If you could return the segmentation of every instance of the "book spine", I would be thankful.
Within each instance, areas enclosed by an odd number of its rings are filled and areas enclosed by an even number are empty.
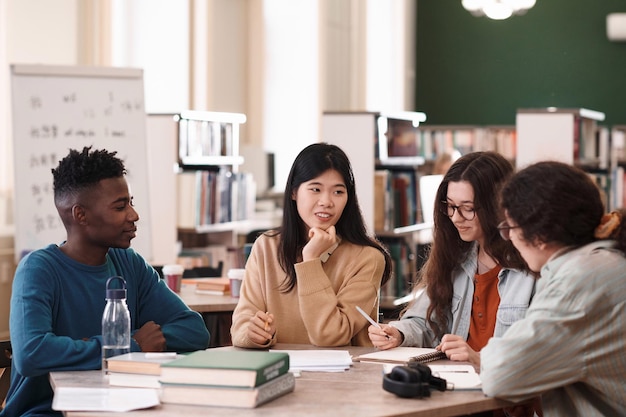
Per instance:
[[[267,385],[259,387],[259,395],[257,399],[256,406],[260,405],[291,392],[295,389],[295,378],[293,374],[288,372],[278,380]]]
[[[261,385],[282,375],[288,373],[289,367],[289,356],[285,355],[282,359],[273,364],[272,364],[261,370],[257,374],[256,382],[256,386]]]

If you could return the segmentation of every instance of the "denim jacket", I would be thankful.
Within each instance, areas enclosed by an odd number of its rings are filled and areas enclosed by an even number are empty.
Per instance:
[[[534,294],[536,279],[530,274],[516,270],[503,268],[498,275],[498,289],[500,297],[500,304],[498,308],[494,336],[498,337],[503,335],[514,322],[524,317]],[[449,325],[445,333],[453,334],[463,337],[466,341],[469,333],[474,286],[473,280],[477,267],[478,246],[474,245],[471,253],[465,261],[454,271],[453,294],[451,309],[448,319]],[[413,304],[403,315],[400,320],[388,323],[403,332],[404,338],[401,346],[429,347],[436,347],[440,342],[426,321],[426,312],[430,302],[425,290],[421,287],[416,294]]]

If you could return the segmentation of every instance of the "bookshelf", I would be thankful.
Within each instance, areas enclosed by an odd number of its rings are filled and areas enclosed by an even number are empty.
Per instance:
[[[419,112],[384,113],[380,112],[325,112],[322,119],[322,140],[338,145],[347,153],[353,165],[359,201],[369,231],[388,247],[394,263],[394,276],[381,291],[381,306],[387,310],[398,309],[393,301],[404,296],[409,292],[416,273],[425,260],[427,249],[432,237],[432,201],[439,182],[421,182],[433,175],[436,164],[442,155],[456,152],[463,154],[475,151],[493,150],[502,154],[513,162],[516,156],[517,133],[514,125],[433,125],[423,124],[427,115]]]
[[[594,179],[602,191],[605,204],[609,208],[615,199],[615,175],[611,165],[611,151],[609,130],[597,124],[605,120],[605,113],[584,108],[550,108],[518,109],[516,118],[517,136],[517,154],[516,165],[518,169],[542,160],[556,160],[582,168]]]
[[[609,160],[609,148],[608,135],[599,135],[598,122],[605,120],[605,114],[601,112],[582,108],[540,108],[538,109],[518,109],[516,118],[517,138],[517,167],[520,168],[537,161],[549,159],[593,169],[607,169]]]
[[[240,171],[239,167],[245,161],[239,152],[239,138],[240,124],[245,123],[246,115],[239,113],[234,113],[199,111],[184,111],[174,116],[178,126],[177,218],[178,237],[182,246],[181,254],[206,253],[214,264],[222,260],[225,265],[225,270],[238,266],[239,236],[248,229],[256,228],[257,224],[251,224],[254,214],[256,198],[256,185],[252,174]]]
[[[495,151],[514,162],[516,158],[516,127],[511,125],[491,125],[487,126],[475,125],[426,125],[419,128],[420,141],[422,145],[422,154],[427,161],[434,161],[443,153],[450,153],[457,151],[462,155],[477,151]]]
[[[322,141],[335,144],[344,150],[350,159],[356,181],[356,190],[364,219],[370,235],[375,236],[388,247],[394,263],[394,276],[381,291],[382,300],[403,296],[408,290],[416,271],[415,253],[418,244],[430,242],[430,225],[423,224],[419,198],[419,178],[423,170],[428,169],[428,161],[421,153],[421,145],[417,127],[426,120],[426,114],[417,112],[383,113],[379,112],[324,112],[322,119]]]
[[[610,144],[610,161],[611,183],[611,191],[609,203],[609,210],[626,207],[625,200],[626,193],[624,192],[626,160],[626,125],[615,125],[610,128],[603,128],[609,130]]]

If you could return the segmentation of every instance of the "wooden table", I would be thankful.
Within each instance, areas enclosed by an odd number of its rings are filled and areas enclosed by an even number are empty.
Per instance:
[[[191,309],[200,313],[227,312],[233,313],[239,299],[231,297],[230,295],[222,295],[200,294],[195,293],[195,286],[193,285],[185,284],[181,286],[180,297]]]
[[[230,329],[232,322],[232,314],[238,302],[238,298],[234,298],[229,295],[222,295],[200,294],[195,292],[195,285],[187,284],[182,284],[179,295],[184,302],[193,310],[199,312],[203,317],[205,324],[211,335],[209,347],[215,347],[228,346],[232,344]]]
[[[225,408],[163,404],[151,409],[134,411],[124,415],[143,417],[168,417],[182,415],[186,417],[207,416],[211,415],[288,417],[328,415],[339,416],[392,416],[445,417],[463,415],[500,408],[512,404],[502,400],[485,397],[481,391],[460,391],[432,392],[431,397],[420,399],[414,398],[410,399],[400,398],[382,389],[382,365],[370,363],[354,363],[349,371],[337,373],[305,372],[296,380],[295,391],[254,409]],[[50,379],[53,389],[64,386],[81,387],[91,387],[106,386],[100,371],[75,371],[73,372],[51,372]],[[111,413],[87,412],[66,412],[65,417],[111,417]],[[373,351],[373,348],[355,347],[344,347],[354,356]],[[304,345],[292,345],[278,344],[275,349],[296,349],[317,348]],[[238,349],[232,347],[222,349]]]

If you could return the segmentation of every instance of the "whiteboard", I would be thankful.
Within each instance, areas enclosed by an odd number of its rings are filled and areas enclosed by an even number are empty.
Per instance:
[[[139,216],[137,237],[132,241],[132,247],[149,261],[152,257],[146,135],[146,116],[144,102],[143,70],[131,68],[86,67],[33,65],[11,65],[12,104],[12,121],[15,179],[15,252],[18,259],[23,252],[40,248],[52,243],[58,244],[66,240],[66,233],[53,201],[53,180],[51,171],[68,152],[70,148],[80,150],[85,146],[117,152],[117,156],[124,161],[128,173],[127,177]]]

